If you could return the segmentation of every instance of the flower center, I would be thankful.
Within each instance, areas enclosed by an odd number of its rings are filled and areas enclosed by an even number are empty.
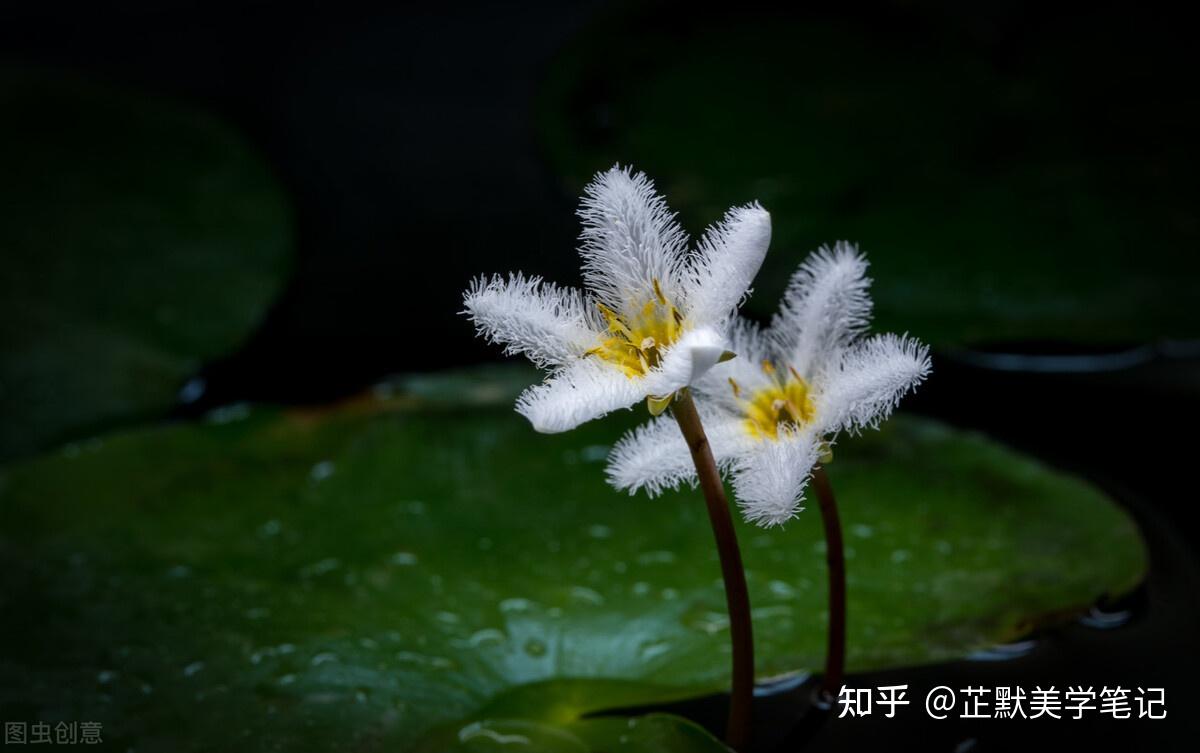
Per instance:
[[[677,340],[682,330],[683,319],[680,313],[665,297],[656,278],[653,282],[653,294],[633,316],[620,314],[603,304],[597,304],[607,323],[606,335],[600,345],[588,351],[587,355],[594,355],[618,367],[630,378],[643,376],[660,363],[663,351]]]
[[[781,427],[785,430],[793,429],[813,420],[816,408],[810,397],[809,384],[790,366],[782,376],[770,361],[763,361],[762,369],[770,378],[770,385],[745,396],[736,381],[729,379],[735,395],[743,405],[747,431],[754,437],[764,440],[778,440]]]

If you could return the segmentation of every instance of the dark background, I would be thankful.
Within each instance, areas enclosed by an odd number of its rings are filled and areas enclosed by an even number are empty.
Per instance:
[[[0,57],[10,61],[65,67],[207,106],[249,136],[280,177],[295,210],[298,258],[286,293],[244,351],[209,368],[203,408],[237,399],[319,401],[354,391],[390,372],[459,365],[495,357],[455,312],[465,283],[477,273],[519,269],[568,283],[577,281],[574,209],[578,187],[559,177],[540,140],[535,110],[539,88],[572,42],[590,28],[600,28],[601,45],[620,54],[632,30],[623,28],[621,14],[638,7],[638,33],[685,40],[695,29],[757,16],[815,17],[860,29],[864,39],[895,39],[888,55],[940,57],[946,69],[981,61],[1011,76],[1062,69],[1064,95],[1076,99],[1079,111],[1068,125],[1102,160],[1150,165],[1165,155],[1194,157],[1194,128],[1198,123],[1189,21],[1177,11],[1145,4],[872,2],[801,4],[786,12],[765,3],[724,4],[468,3],[401,5],[251,2],[229,5],[182,2],[97,4],[66,2],[7,7],[0,25]],[[990,162],[1001,162],[1060,143],[1039,123],[1007,125]],[[865,141],[893,139],[891,122],[866,123]],[[582,128],[609,128],[602,113],[572,114]],[[743,136],[753,141],[758,124],[746,122]],[[1131,200],[1147,189],[1130,185]]]
[[[578,280],[573,194],[546,160],[534,120],[537,92],[561,50],[587,25],[614,12],[607,3],[428,3],[421,6],[252,2],[231,6],[178,2],[97,4],[62,2],[8,5],[0,16],[0,57],[3,61],[62,67],[204,105],[247,134],[275,171],[295,208],[297,259],[285,294],[241,352],[205,367],[205,394],[183,414],[234,401],[321,402],[353,393],[394,372],[460,366],[496,357],[456,312],[464,285],[475,273],[521,269],[570,284]],[[1171,719],[1149,731],[1137,720],[1115,725],[1010,725],[1002,732],[942,727],[910,730],[907,742],[945,750],[978,737],[990,749],[1062,745],[1153,749],[1196,733],[1191,706],[1197,699],[1198,576],[1193,472],[1196,421],[1200,418],[1195,361],[1155,362],[1117,373],[1046,374],[994,371],[938,353],[935,377],[909,406],[954,423],[980,429],[1095,480],[1129,504],[1148,534],[1153,576],[1132,605],[1134,622],[1110,635],[1052,634],[1010,682],[1043,677],[1069,684],[1166,685]],[[1113,142],[1123,159],[1155,151],[1157,138],[1190,145],[1196,139],[1195,27],[1177,11],[1145,4],[970,3],[862,2],[805,8],[796,12],[836,15],[873,33],[942,34],[987,55],[997,66],[1019,66],[1024,50],[1054,44],[1067,60],[1085,30],[1089,53],[1108,51],[1095,67],[1114,83],[1092,102],[1098,130],[1111,112],[1147,113],[1139,139]],[[668,34],[685,36],[698,15],[734,14],[729,7],[657,4],[653,15]],[[858,744],[892,744],[895,731],[872,721],[845,733]],[[946,676],[985,685],[989,675],[955,667]],[[737,14],[777,12],[763,5],[740,5]],[[826,731],[823,743],[837,747],[839,737]]]
[[[561,193],[540,158],[531,116],[537,83],[556,50],[592,15],[599,3],[458,3],[376,7],[357,3],[242,3],[235,6],[166,2],[103,4],[74,3],[34,4],[8,10],[0,27],[0,47],[13,59],[69,67],[207,105],[249,136],[277,172],[293,204],[297,225],[297,262],[289,289],[244,353],[212,367],[205,406],[238,399],[318,401],[355,390],[391,372],[470,363],[495,356],[454,313],[461,307],[461,292],[474,273],[520,267],[566,280],[576,277],[574,198]]]

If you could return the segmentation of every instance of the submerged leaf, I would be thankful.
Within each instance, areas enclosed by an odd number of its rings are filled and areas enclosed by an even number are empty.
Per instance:
[[[258,323],[283,283],[291,242],[290,215],[280,191],[263,162],[240,137],[211,115],[184,105],[68,78],[0,71],[0,254],[0,412],[4,417],[0,458],[27,453],[116,422],[165,413],[176,401],[187,380],[204,362],[234,350]],[[193,382],[183,396],[196,398],[203,388]]]

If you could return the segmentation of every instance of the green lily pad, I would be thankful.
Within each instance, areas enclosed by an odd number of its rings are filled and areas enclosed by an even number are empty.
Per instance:
[[[642,705],[679,700],[679,689],[641,681],[590,679],[557,679],[518,686],[495,697],[471,716],[438,727],[423,737],[416,747],[416,751],[491,750],[498,745],[514,743],[513,734],[531,741],[534,748],[556,751],[688,751],[696,753],[728,750],[723,744],[693,722],[666,714],[654,713],[639,717],[629,717],[618,715],[586,716],[596,710],[625,708],[632,700]]]
[[[1018,341],[1082,341],[1098,345],[1200,336],[1200,308],[1181,303],[1200,298],[1200,230],[1191,210],[1197,203],[1191,133],[1198,124],[1166,84],[1158,95],[1155,55],[1113,54],[1114,44],[1082,32],[1066,47],[1057,35],[1021,39],[1021,65],[997,66],[998,52],[973,39],[974,30],[992,26],[992,16],[952,31],[945,26],[988,11],[964,8],[947,19],[923,5],[892,10],[905,19],[902,35],[891,22],[872,25],[836,19],[836,13],[760,14],[733,20],[724,13],[687,12],[685,20],[639,8],[599,23],[550,67],[538,111],[545,147],[572,195],[597,171],[620,160],[651,173],[693,232],[718,219],[727,206],[759,199],[774,215],[774,240],[747,310],[761,318],[772,314],[790,273],[812,249],[843,239],[859,243],[872,260],[878,321],[883,329],[909,332],[942,347]]]
[[[260,320],[283,284],[291,242],[290,212],[267,167],[245,141],[214,117],[185,105],[56,76],[0,70],[0,250],[0,410],[5,418],[0,438],[0,458],[29,452],[119,421],[166,413],[186,380],[203,362],[236,349]]]
[[[602,717],[570,720],[559,723],[524,718],[502,719],[481,719],[453,725],[426,737],[414,749],[420,753],[448,753],[453,750],[468,753],[489,753],[493,751],[511,751],[514,745],[524,749],[578,753],[604,752],[615,753],[728,753],[729,749],[704,729],[685,719],[665,714],[650,714],[642,717]]]
[[[703,503],[693,491],[650,500],[616,494],[602,480],[606,450],[640,410],[553,437],[534,433],[480,371],[473,380],[451,377],[469,393],[456,405],[427,378],[320,412],[226,407],[198,425],[175,425],[123,433],[10,465],[0,475],[0,712],[4,719],[96,719],[115,744],[185,750],[273,745],[286,749],[403,749],[428,734],[479,722],[532,722],[590,740],[601,732],[579,726],[587,713],[713,692],[726,686],[729,668],[723,592]],[[954,659],[1132,588],[1145,572],[1146,554],[1131,519],[1095,489],[978,436],[926,420],[904,419],[839,446],[830,474],[843,505],[849,571],[849,667],[856,670]],[[810,510],[781,531],[739,526],[753,602],[760,678],[821,666],[824,645],[825,573],[819,518]]]

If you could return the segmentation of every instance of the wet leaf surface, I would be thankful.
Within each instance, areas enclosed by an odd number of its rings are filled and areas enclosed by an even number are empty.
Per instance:
[[[0,716],[6,719],[92,719],[103,722],[106,740],[140,750],[263,749],[349,750],[406,749],[428,734],[475,751],[497,741],[486,732],[459,734],[472,724],[497,723],[496,735],[536,735],[604,748],[626,721],[580,721],[589,712],[714,692],[728,681],[728,638],[720,576],[701,499],[691,490],[654,500],[615,494],[602,480],[605,453],[633,412],[558,436],[537,435],[498,398],[513,379],[453,376],[463,398],[456,403],[429,377],[321,412],[226,407],[203,421],[122,433],[8,466],[0,478]],[[1145,573],[1145,552],[1132,521],[1097,490],[985,439],[926,420],[900,417],[880,432],[842,441],[829,471],[842,505],[847,544],[851,670],[942,661],[1015,637],[1040,619],[1062,619],[1101,596],[1129,590]],[[780,531],[739,527],[754,608],[759,678],[820,667],[824,640],[824,554],[815,507]],[[620,747],[696,738],[699,729],[669,719],[654,721]]]
[[[169,101],[49,74],[20,73],[4,69],[0,79],[0,244],[5,262],[0,268],[0,411],[5,419],[0,438],[0,458],[36,450],[66,438],[85,436],[113,422],[163,414],[173,405],[188,377],[205,361],[233,351],[257,324],[283,284],[291,243],[290,216],[281,194],[266,167],[244,141],[211,115]]]
[[[525,718],[499,719],[486,718],[455,725],[427,736],[415,749],[420,753],[432,753],[444,751],[462,751],[466,753],[485,753],[492,751],[534,750],[588,753],[595,751],[630,753],[726,753],[729,749],[703,729],[688,720],[665,714],[651,714],[640,717],[603,717],[565,720],[558,722]]]

